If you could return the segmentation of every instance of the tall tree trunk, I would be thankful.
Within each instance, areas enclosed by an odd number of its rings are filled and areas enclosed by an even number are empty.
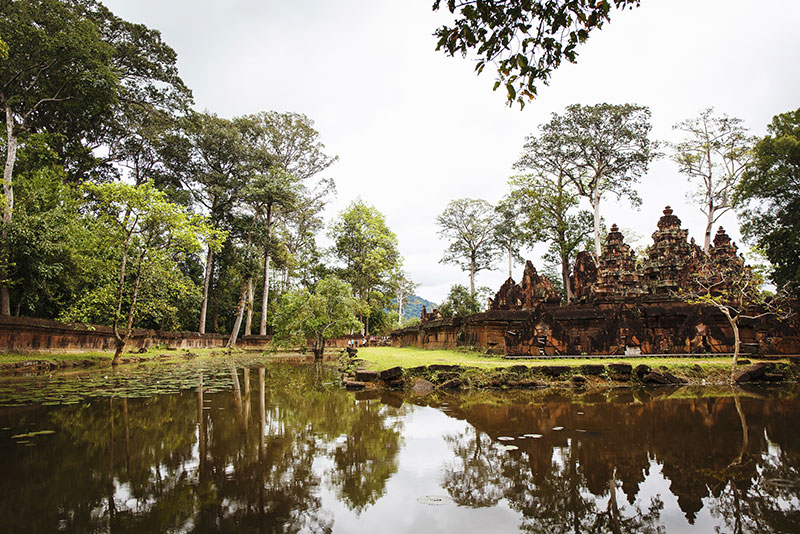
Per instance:
[[[202,298],[198,331],[201,335],[206,332],[206,320],[209,297],[210,282],[212,274],[214,256],[212,248],[209,246],[206,260]]]
[[[402,313],[403,297],[404,296],[402,290],[398,293],[398,326],[399,328],[402,324],[402,318],[403,312]]]
[[[0,247],[0,284],[0,315],[7,316],[11,313],[9,290],[7,284],[9,272],[10,248],[7,241],[7,233],[8,227],[12,220],[12,215],[14,204],[14,196],[12,179],[18,145],[18,141],[15,130],[15,122],[10,108],[7,103],[5,107],[6,125],[6,159],[3,176],[3,191],[4,195],[2,217],[3,226]]]
[[[243,283],[239,301],[237,308],[237,316],[228,341],[226,345],[227,348],[233,348],[236,343],[241,326],[244,314],[244,310],[246,303],[247,290],[249,278]]]
[[[470,265],[470,293],[473,298],[475,295],[475,262],[471,260]]]
[[[600,204],[600,196],[596,191],[592,198],[592,204],[594,212],[593,218],[594,220],[594,231],[595,253],[595,262],[597,263],[602,254],[601,239],[600,233],[601,229]]]
[[[120,336],[117,325],[117,321],[115,319],[115,337],[117,341],[116,346],[115,354],[111,365],[117,365],[124,350],[132,334],[135,310],[138,298],[138,291],[140,286],[142,266],[146,255],[143,252],[139,259],[135,276],[134,288],[132,294],[131,303],[129,307],[128,314],[124,336]]]
[[[711,202],[709,202],[707,217],[707,223],[705,231],[704,240],[704,245],[703,250],[706,255],[708,255],[710,251],[711,237],[712,230],[713,224],[713,219],[714,211],[713,206]]]
[[[510,239],[509,238],[508,247],[508,276],[510,279],[513,278],[512,273],[513,266],[512,253],[512,244]]]
[[[728,320],[733,330],[734,336],[734,350],[731,373],[730,380],[731,384],[735,382],[735,376],[740,350],[740,338],[738,324],[738,316],[733,318],[728,310],[724,310],[723,312]]]
[[[265,412],[265,368],[261,366],[258,370],[259,390],[259,421],[260,425],[259,440],[259,458],[261,459],[264,457],[265,447],[266,423]]]
[[[259,331],[259,335],[266,336],[267,315],[269,288],[270,266],[270,258],[269,249],[272,220],[272,206],[270,203],[267,207],[267,220],[265,241],[267,242],[264,255],[264,279],[262,301],[260,326]]]
[[[252,334],[252,319],[254,303],[254,289],[252,279],[248,278],[247,292],[247,296],[246,319],[245,326],[244,335],[248,336]]]
[[[561,262],[561,266],[562,282],[564,287],[566,298],[566,303],[569,304],[572,300],[572,296],[569,277],[569,266],[568,257],[562,255]]]

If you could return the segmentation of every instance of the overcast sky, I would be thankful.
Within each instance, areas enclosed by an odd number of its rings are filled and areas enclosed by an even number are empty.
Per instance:
[[[800,4],[797,0],[643,0],[640,9],[612,13],[612,21],[579,49],[578,63],[563,65],[524,110],[506,107],[504,93],[492,91],[493,72],[475,77],[471,60],[436,53],[433,31],[446,17],[431,10],[432,1],[344,0],[111,0],[104,2],[118,16],[160,30],[165,41],[177,51],[181,76],[193,91],[197,108],[230,117],[266,110],[302,112],[314,120],[329,153],[340,159],[325,175],[335,179],[339,195],[327,213],[329,220],[358,196],[381,211],[398,238],[406,269],[420,286],[416,294],[439,303],[453,283],[468,284],[468,274],[438,262],[446,243],[437,238],[434,220],[452,198],[482,198],[494,203],[508,191],[506,183],[527,135],[570,104],[635,103],[651,107],[654,138],[676,140],[672,125],[708,107],[743,119],[754,134],[763,136],[773,115],[800,107],[800,71],[798,67]],[[608,197],[600,207],[608,224],[617,223],[634,246],[647,244],[665,205],[670,204],[697,241],[701,243],[705,217],[685,198],[690,186],[667,157],[653,164],[638,189],[644,201],[639,211]],[[497,271],[479,273],[477,283],[496,290],[508,275],[505,261],[498,261]],[[740,240],[735,216],[727,213],[720,221],[736,241]],[[540,267],[539,248],[524,254]],[[520,279],[522,266],[516,266],[515,279]]]

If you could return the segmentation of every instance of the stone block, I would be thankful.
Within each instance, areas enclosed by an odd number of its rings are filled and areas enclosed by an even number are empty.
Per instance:
[[[357,369],[355,377],[356,381],[365,382],[377,382],[380,378],[379,373],[373,370]]]
[[[596,376],[602,375],[605,370],[605,366],[600,364],[585,364],[580,366],[580,372],[585,375]]]
[[[609,363],[608,366],[609,370],[617,374],[622,375],[630,375],[633,371],[631,364],[622,362]]]
[[[400,367],[394,367],[392,368],[386,369],[380,372],[380,379],[385,381],[389,381],[397,379],[402,377],[403,373],[403,369]]]

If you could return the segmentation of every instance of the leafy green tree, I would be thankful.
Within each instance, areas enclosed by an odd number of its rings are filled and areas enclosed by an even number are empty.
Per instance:
[[[119,81],[112,64],[113,46],[103,41],[96,24],[84,17],[83,4],[77,1],[41,0],[12,1],[6,0],[0,2],[0,32],[7,46],[8,58],[0,62],[0,105],[5,127],[2,220],[3,224],[0,265],[0,315],[10,315],[10,301],[7,283],[7,227],[11,223],[14,206],[13,172],[20,138],[29,132],[43,131],[59,121],[70,121],[84,125],[107,113],[115,100]]]
[[[706,216],[707,222],[704,237],[704,252],[708,255],[710,248],[712,227],[722,215],[732,209],[734,193],[743,174],[747,170],[752,159],[752,150],[755,140],[743,125],[741,119],[716,115],[712,107],[700,113],[698,117],[685,120],[672,127],[684,133],[684,139],[680,142],[672,145],[673,152],[672,159],[678,164],[680,172],[696,183],[696,189],[690,196],[699,203],[702,213]]]
[[[469,272],[470,286],[470,293],[475,296],[475,276],[477,272],[492,268],[498,257],[498,245],[494,235],[495,223],[495,214],[494,209],[487,201],[480,199],[458,199],[450,202],[444,211],[435,219],[439,228],[438,235],[449,240],[450,244],[445,251],[440,263],[450,263],[458,266],[464,271]]]
[[[217,229],[224,229],[232,217],[234,207],[240,202],[243,191],[253,170],[252,150],[244,135],[246,123],[240,119],[228,120],[209,113],[193,113],[183,120],[181,127],[166,143],[163,156],[168,170],[173,177],[178,180],[178,185],[186,188],[191,194],[191,202],[208,215],[210,224]],[[216,261],[214,247],[207,246],[198,332],[205,333],[209,300],[212,290],[212,276]]]
[[[512,197],[505,197],[495,207],[496,217],[497,217],[494,230],[494,237],[500,247],[506,251],[508,262],[508,272],[509,278],[512,278],[513,264],[524,261],[520,254],[520,246],[525,240],[525,232],[520,226],[523,220],[523,214]]]
[[[307,340],[312,340],[315,358],[322,358],[326,340],[343,335],[362,326],[356,317],[360,310],[360,305],[353,295],[353,289],[350,284],[331,275],[321,280],[313,290],[303,289],[288,292],[283,295],[277,311],[274,315],[275,341],[304,346]]]
[[[768,134],[755,145],[753,165],[744,175],[737,194],[740,210],[740,215],[744,222],[742,229],[743,234],[763,249],[767,257],[774,267],[772,278],[775,284],[797,286],[800,282],[800,109],[775,116],[768,128]]]
[[[392,275],[399,267],[402,261],[398,250],[397,237],[387,226],[384,216],[375,208],[366,204],[360,199],[351,203],[348,208],[341,212],[330,228],[329,235],[334,242],[332,253],[344,266],[340,269],[341,278],[349,282],[364,307],[366,318],[365,333],[369,333],[369,317],[371,307],[376,305],[383,309],[386,305],[384,295],[388,294]],[[374,297],[375,293],[381,295],[377,303]]]
[[[262,213],[265,223],[263,255],[264,273],[261,309],[260,336],[266,333],[270,270],[270,238],[272,231],[275,210],[290,212],[300,208],[303,203],[301,186],[304,182],[326,169],[339,158],[325,155],[325,147],[319,140],[319,134],[313,127],[313,121],[303,114],[268,111],[244,117],[246,125],[246,136],[253,145],[259,160],[257,167],[260,172],[250,187],[249,196],[259,208],[256,213]],[[318,203],[309,208],[322,209]]]
[[[397,324],[399,328],[402,324],[405,309],[404,307],[407,297],[412,296],[419,284],[413,282],[407,272],[398,269],[393,275],[392,286],[394,287],[395,297],[395,301],[397,305]]]
[[[604,103],[591,106],[569,105],[563,115],[553,114],[549,123],[540,126],[540,135],[528,137],[526,143],[525,165],[530,168],[543,168],[549,173],[562,176],[572,181],[579,195],[588,199],[593,209],[595,256],[601,256],[601,223],[600,204],[603,197],[613,193],[618,198],[627,197],[633,205],[639,205],[641,200],[634,187],[640,178],[646,173],[649,163],[658,156],[657,143],[650,140],[650,112],[647,107],[630,104],[617,105]]]
[[[540,174],[528,174],[515,176],[509,179],[510,195],[524,218],[521,225],[531,245],[537,242],[549,242],[548,255],[558,264],[562,290],[566,302],[570,302],[572,297],[569,284],[570,268],[578,251],[582,250],[587,238],[591,233],[591,214],[584,210],[578,211],[578,197],[572,184],[562,173],[547,174],[548,169],[535,166],[535,157],[530,160],[524,155],[516,165],[517,169],[529,169]]]
[[[6,44],[0,36],[0,60],[7,60],[8,58],[8,53],[9,51],[7,43]]]
[[[155,268],[168,270],[174,266],[174,256],[200,250],[204,238],[213,247],[218,247],[223,238],[222,234],[210,227],[203,217],[191,213],[167,200],[166,195],[148,182],[137,186],[120,183],[98,185],[88,184],[84,186],[95,207],[95,214],[101,222],[109,247],[118,252],[117,276],[119,281],[110,302],[114,305],[113,325],[116,347],[113,363],[117,364],[133,329],[143,275]]]
[[[501,0],[447,0],[445,6],[451,14],[457,14],[451,25],[444,25],[436,30],[437,48],[452,56],[458,53],[464,56],[473,51],[477,56],[475,71],[479,75],[489,63],[497,66],[497,77],[493,90],[503,86],[507,93],[508,105],[518,101],[521,107],[536,96],[538,82],[547,84],[552,72],[565,60],[576,63],[578,45],[586,41],[591,31],[600,28],[609,21],[612,6],[619,9],[637,7],[641,0],[614,0],[597,2],[586,0],[529,0],[525,1]],[[434,0],[433,9],[439,11],[443,0]]]
[[[460,317],[476,313],[483,311],[481,300],[485,293],[485,288],[481,288],[477,293],[470,290],[462,285],[456,284],[451,287],[447,297],[438,309],[444,318],[456,317]]]

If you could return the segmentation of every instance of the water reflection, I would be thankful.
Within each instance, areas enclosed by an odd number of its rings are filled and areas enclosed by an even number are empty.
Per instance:
[[[142,399],[98,399],[71,406],[0,408],[1,532],[355,532],[449,532],[522,531],[548,534],[590,532],[800,532],[800,437],[796,431],[800,416],[800,398],[794,390],[753,391],[670,389],[651,391],[627,390],[581,394],[552,391],[507,393],[437,394],[413,399],[394,393],[353,395],[338,388],[329,367],[277,365],[255,369],[228,369],[232,391],[209,394],[199,373],[194,390]]]

